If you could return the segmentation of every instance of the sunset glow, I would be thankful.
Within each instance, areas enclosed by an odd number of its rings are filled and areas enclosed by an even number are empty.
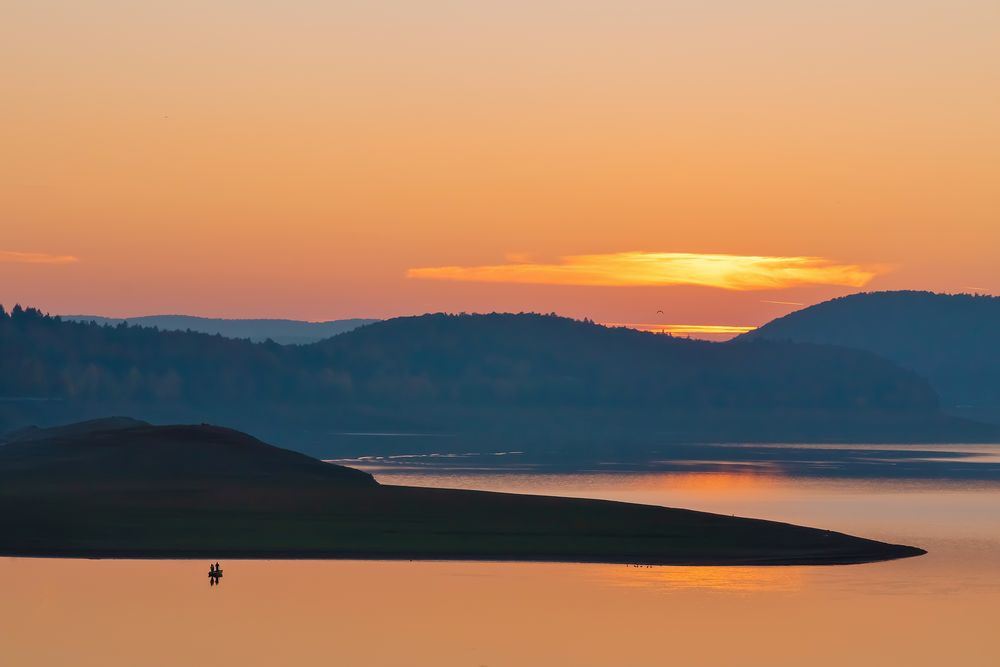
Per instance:
[[[675,335],[689,335],[695,337],[728,338],[757,329],[755,326],[695,324],[666,324],[634,323],[602,323],[607,327],[625,327],[642,331]]]
[[[830,285],[862,287],[878,275],[887,271],[887,266],[846,264],[819,257],[780,257],[658,252],[623,252],[614,254],[568,256],[555,263],[512,262],[500,265],[472,266],[452,266],[411,269],[407,275],[412,278],[461,281],[596,286],[666,286],[689,285],[735,290],[782,289],[807,285]]]
[[[352,667],[642,667],[654,665],[768,667],[1000,667],[1000,83],[1000,0],[0,0],[0,667],[348,665]]]
[[[0,304],[32,304],[52,313],[120,316],[180,313],[212,317],[381,318],[430,312],[539,311],[601,321],[647,322],[662,308],[673,322],[760,325],[793,309],[864,289],[963,290],[967,284],[996,290],[996,249],[1000,244],[1000,112],[996,2],[846,3],[657,3],[602,0],[477,2],[251,3],[222,0],[210,3],[31,2],[14,0],[0,22],[0,63],[6,102],[0,106]]]

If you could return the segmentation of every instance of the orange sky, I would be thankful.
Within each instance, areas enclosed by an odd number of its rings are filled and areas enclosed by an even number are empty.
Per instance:
[[[780,2],[627,0],[422,2],[284,0],[143,2],[12,0],[0,24],[0,303],[27,302],[53,312],[128,315],[170,312],[223,316],[276,316],[309,319],[406,314],[429,311],[540,310],[610,321],[754,326],[806,303],[863,289],[912,288],[1000,291],[997,252],[1000,241],[1000,4],[993,1]],[[678,280],[678,267],[704,279],[707,263],[678,265],[676,257],[731,257],[710,279]],[[789,261],[805,257],[826,270],[789,282]],[[746,281],[749,257],[771,261],[749,286]],[[634,259],[654,265],[655,280],[635,278]]]

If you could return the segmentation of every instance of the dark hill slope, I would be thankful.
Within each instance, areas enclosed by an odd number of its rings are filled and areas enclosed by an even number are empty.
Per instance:
[[[609,441],[625,434],[688,440],[822,440],[981,439],[996,435],[973,425],[943,418],[938,412],[936,394],[923,379],[875,355],[836,347],[761,341],[741,344],[720,344],[679,339],[542,315],[429,315],[375,323],[312,345],[284,346],[193,333],[67,322],[20,309],[0,317],[0,429],[84,419],[110,414],[133,414],[154,422],[219,421],[261,433],[302,450],[321,452],[329,458],[365,451],[329,448],[331,434],[347,431],[413,431],[516,438],[524,447],[547,448],[567,442],[569,455],[579,439]]]
[[[273,447],[236,431],[203,425],[129,428],[106,431],[63,429],[61,435],[0,445],[0,555],[167,557],[286,557],[531,560],[713,564],[790,564],[863,562],[919,555],[923,551],[810,528],[681,510],[604,501],[379,485],[367,474]]]
[[[778,319],[742,337],[747,340],[793,341],[840,345],[873,352],[893,361],[927,378],[942,397],[942,406],[955,413],[1000,421],[1000,297],[908,291],[894,291],[857,294],[828,301],[793,313]]]
[[[73,437],[101,431],[110,431],[151,426],[146,422],[126,417],[108,417],[89,420],[82,422],[46,428],[40,428],[36,426],[25,427],[0,435],[0,444],[25,441],[48,439],[59,437]]]
[[[29,479],[48,482],[59,481],[74,485],[91,483],[104,488],[118,485],[147,487],[151,484],[169,484],[178,482],[201,485],[232,480],[261,483],[279,482],[283,484],[319,482],[373,486],[375,480],[367,473],[351,468],[322,462],[299,453],[272,446],[239,431],[208,425],[154,426],[140,422],[136,425],[122,427],[116,420],[97,420],[76,425],[38,430],[32,437],[15,439],[0,446],[0,473],[10,482],[15,475],[19,484]]]
[[[553,448],[564,438],[585,449],[588,442],[626,442],[641,438],[696,441],[703,440],[976,440],[997,438],[996,430],[942,418],[937,409],[937,397],[926,381],[873,354],[830,346],[761,342],[725,344],[673,338],[621,328],[609,328],[553,316],[500,314],[459,316],[438,314],[384,321],[307,348],[314,365],[341,369],[350,380],[354,395],[369,405],[394,406],[395,414],[413,417],[409,430],[489,433],[528,449]]]
[[[438,314],[387,320],[320,343],[308,349],[315,363],[340,370],[351,377],[356,394],[378,400],[435,401],[474,405],[480,404],[610,406],[645,406],[656,411],[723,410],[753,411],[814,410],[844,412],[872,410],[924,413],[937,409],[937,396],[923,380],[875,356],[834,347],[761,342],[747,345],[726,345],[663,336],[622,328],[610,328],[554,316],[500,314],[461,316]]]

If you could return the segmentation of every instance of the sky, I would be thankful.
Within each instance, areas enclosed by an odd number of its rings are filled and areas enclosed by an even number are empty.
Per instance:
[[[537,311],[647,326],[752,327],[807,304],[862,290],[899,289],[1000,292],[1000,38],[1000,4],[992,0],[791,1],[552,0],[402,1],[236,0],[158,2],[6,0],[0,17],[0,304],[32,304],[53,313],[128,316],[159,313],[322,320],[446,311]]]

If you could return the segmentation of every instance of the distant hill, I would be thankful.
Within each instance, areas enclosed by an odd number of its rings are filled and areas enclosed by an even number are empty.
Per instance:
[[[99,557],[278,558],[468,559],[721,565],[730,564],[829,564],[865,562],[921,555],[921,548],[883,543],[819,529],[684,510],[597,500],[384,485],[365,472],[327,463],[265,443],[244,433],[209,425],[154,426],[116,417],[35,432],[33,438],[0,444],[0,555]]]
[[[942,398],[942,407],[955,414],[1000,422],[1000,298],[965,294],[942,294],[918,291],[889,291],[857,294],[832,300],[791,313],[741,337],[745,340],[793,341],[839,345],[870,351],[893,361],[927,378]]]
[[[316,322],[281,319],[231,319],[209,318],[181,315],[156,315],[131,318],[113,318],[85,315],[66,315],[61,318],[68,321],[89,322],[105,325],[116,325],[126,322],[131,325],[156,328],[168,331],[190,331],[211,334],[218,334],[229,338],[246,339],[256,342],[263,342],[269,339],[280,344],[307,344],[331,337],[377,321],[373,319],[350,319]]]
[[[874,356],[830,347],[764,343],[736,346],[656,335],[625,328],[611,328],[555,316],[531,314],[448,315],[437,314],[393,319],[322,342],[304,350],[313,360],[350,375],[356,393],[402,399],[482,406],[505,404],[543,407],[569,404],[587,408],[640,406],[662,411],[720,409],[747,411],[816,409],[847,412],[863,409],[915,412],[934,411],[938,399],[922,380]]]
[[[997,431],[940,415],[937,396],[925,380],[875,355],[838,347],[763,341],[723,344],[673,338],[541,314],[431,315],[382,321],[311,345],[285,346],[186,332],[68,322],[20,308],[0,316],[0,427],[10,429],[35,423],[41,425],[126,413],[156,422],[221,422],[252,431],[301,450],[333,457],[363,453],[367,444],[339,442],[336,434],[346,432],[409,432],[463,436],[434,446],[466,447],[493,438],[526,449],[562,448],[570,458],[595,441],[622,449],[647,446],[651,438],[667,440],[976,440],[997,438]]]

